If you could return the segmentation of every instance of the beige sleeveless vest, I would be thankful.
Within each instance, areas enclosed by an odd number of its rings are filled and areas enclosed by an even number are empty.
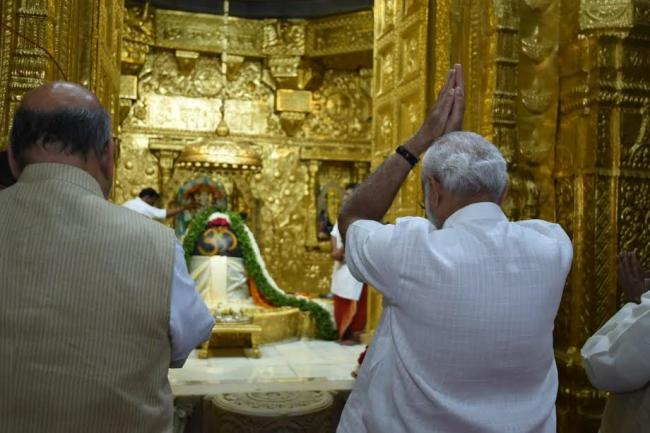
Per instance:
[[[167,379],[167,370],[170,362],[169,323],[170,295],[175,247],[173,232],[160,224],[106,201],[96,181],[86,172],[71,166],[58,164],[28,165],[15,186],[0,192],[0,433],[84,432],[147,433],[172,432],[172,397]]]

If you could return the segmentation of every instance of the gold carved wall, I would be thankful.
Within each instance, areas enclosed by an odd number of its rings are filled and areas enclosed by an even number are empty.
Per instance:
[[[4,148],[12,116],[24,92],[48,80],[65,78],[89,86],[110,110],[121,133],[113,200],[120,204],[148,185],[162,190],[165,205],[172,205],[178,188],[192,177],[207,175],[224,183],[236,210],[245,211],[272,274],[285,290],[320,292],[328,289],[331,265],[328,242],[319,235],[318,219],[324,188],[361,180],[416,129],[439,90],[452,62],[461,62],[465,69],[468,102],[464,127],[484,134],[500,147],[509,162],[511,182],[506,211],[512,219],[540,217],[560,222],[574,241],[574,264],[556,322],[555,346],[561,380],[558,398],[558,425],[561,432],[596,432],[604,395],[588,385],[579,356],[580,345],[618,308],[622,299],[616,286],[615,253],[635,249],[645,266],[650,268],[650,180],[650,5],[644,0],[376,0],[374,13],[366,12],[309,20],[252,20],[160,10],[144,6],[124,7],[119,0],[4,0],[0,7],[0,148]],[[256,152],[262,159],[261,171],[238,171],[176,166],[176,160],[186,147],[220,141]],[[421,213],[419,173],[412,172],[386,219]],[[370,329],[381,311],[379,297],[373,293],[370,304]],[[329,197],[327,215],[334,215],[338,199]]]
[[[559,222],[574,240],[574,263],[556,321],[555,347],[561,381],[558,399],[558,432],[597,432],[605,395],[589,386],[578,351],[588,337],[614,313],[623,300],[616,283],[615,255],[621,251],[636,251],[646,268],[650,267],[650,128],[650,5],[647,1],[597,0],[475,0],[409,1],[382,0],[375,3],[375,46],[373,166],[377,166],[417,125],[439,89],[451,63],[463,63],[467,96],[465,128],[482,133],[501,149],[509,163],[510,193],[504,208],[511,219],[542,218]],[[413,207],[420,197],[418,176],[409,177],[387,218],[419,212]],[[409,80],[403,78],[404,65],[399,56],[410,51],[420,80],[412,116],[402,115]],[[380,306],[376,298],[370,307],[371,319],[379,316]],[[420,19],[412,17],[415,10],[423,11]],[[411,35],[428,34],[423,40]]]
[[[122,53],[121,122],[120,157],[117,166],[114,200],[121,203],[137,195],[143,187],[152,186],[162,191],[163,205],[173,207],[178,188],[193,178],[205,175],[224,184],[234,209],[246,213],[270,272],[284,290],[318,293],[328,292],[332,263],[329,257],[329,239],[319,235],[319,194],[325,186],[335,184],[340,192],[346,183],[363,179],[369,170],[372,106],[371,81],[372,13],[366,12],[314,20],[250,20],[129,6],[125,14],[125,27]],[[188,146],[217,141],[245,147],[261,156],[261,170],[254,172],[179,165],[174,162]],[[330,205],[329,214],[336,214]]]
[[[15,111],[24,93],[48,81],[64,79],[81,83],[93,90],[112,114],[116,114],[119,100],[119,82],[120,60],[118,56],[121,38],[123,2],[119,0],[90,1],[86,0],[5,0],[0,5],[0,149],[4,148]]]

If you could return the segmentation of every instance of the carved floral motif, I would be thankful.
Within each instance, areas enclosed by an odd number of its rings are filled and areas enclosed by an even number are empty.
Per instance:
[[[322,86],[313,93],[312,100],[313,111],[307,116],[301,132],[296,135],[307,138],[326,137],[338,139],[345,137],[353,139],[370,140],[371,126],[372,101],[368,90],[370,83],[370,78],[367,74],[338,71],[326,71]]]

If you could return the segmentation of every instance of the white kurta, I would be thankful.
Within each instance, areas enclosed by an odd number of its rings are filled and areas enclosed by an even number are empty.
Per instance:
[[[612,392],[606,406],[601,427],[602,433],[650,433],[650,291],[642,296],[640,304],[628,303],[586,342],[581,351],[584,360],[586,372],[592,384],[598,388]]]
[[[402,218],[394,225],[383,225],[373,221],[356,221],[347,231],[346,260],[352,274],[367,281],[384,294],[384,312],[341,418],[337,433],[460,433],[556,433],[555,404],[558,382],[553,350],[553,326],[572,258],[572,243],[559,225],[537,220],[509,223],[500,208],[492,203],[479,203],[465,207],[451,216],[440,231],[424,218]]]
[[[331,292],[339,297],[351,300],[358,301],[362,293],[363,283],[354,278],[350,272],[346,263],[339,261],[335,261],[332,275]],[[337,249],[344,244],[338,228],[338,224],[335,224],[331,232],[332,237],[336,240]]]

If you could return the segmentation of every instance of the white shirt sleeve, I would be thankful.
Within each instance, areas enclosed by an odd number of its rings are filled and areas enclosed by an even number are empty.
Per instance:
[[[642,296],[640,304],[628,303],[611,318],[606,324],[587,340],[581,351],[588,377],[594,386],[601,389],[617,393],[634,391],[647,385],[650,381],[650,291]]]
[[[166,209],[157,208],[148,204],[140,198],[136,196],[136,198],[127,202],[123,204],[123,206],[143,215],[149,218],[164,220],[166,217],[167,213]]]
[[[573,258],[573,246],[571,240],[563,229],[559,224],[549,222],[541,220],[527,220],[515,222],[517,224],[536,231],[557,241],[560,249],[560,263],[561,269],[568,271],[570,270]]]
[[[153,218],[163,220],[167,217],[167,210],[165,209],[157,208],[152,206],[153,210],[153,214],[154,214]]]
[[[214,318],[195,288],[195,284],[188,271],[184,257],[184,252],[179,242],[176,242],[176,250],[171,291],[171,295],[169,335],[171,346],[171,367],[181,367],[192,350],[210,337],[214,323]]]
[[[342,237],[338,228],[338,223],[336,223],[333,227],[330,233],[331,236],[336,240],[337,248],[343,245]]]
[[[147,207],[147,216],[154,219],[164,220],[166,217],[167,213],[166,209],[163,209],[152,206],[146,203],[144,203]]]
[[[399,274],[398,269],[399,264],[395,257],[392,239],[395,229],[395,225],[385,225],[375,221],[367,220],[358,220],[349,226],[346,235],[346,262],[351,273],[357,280],[370,283],[374,287],[390,299],[392,294],[398,289]]]

